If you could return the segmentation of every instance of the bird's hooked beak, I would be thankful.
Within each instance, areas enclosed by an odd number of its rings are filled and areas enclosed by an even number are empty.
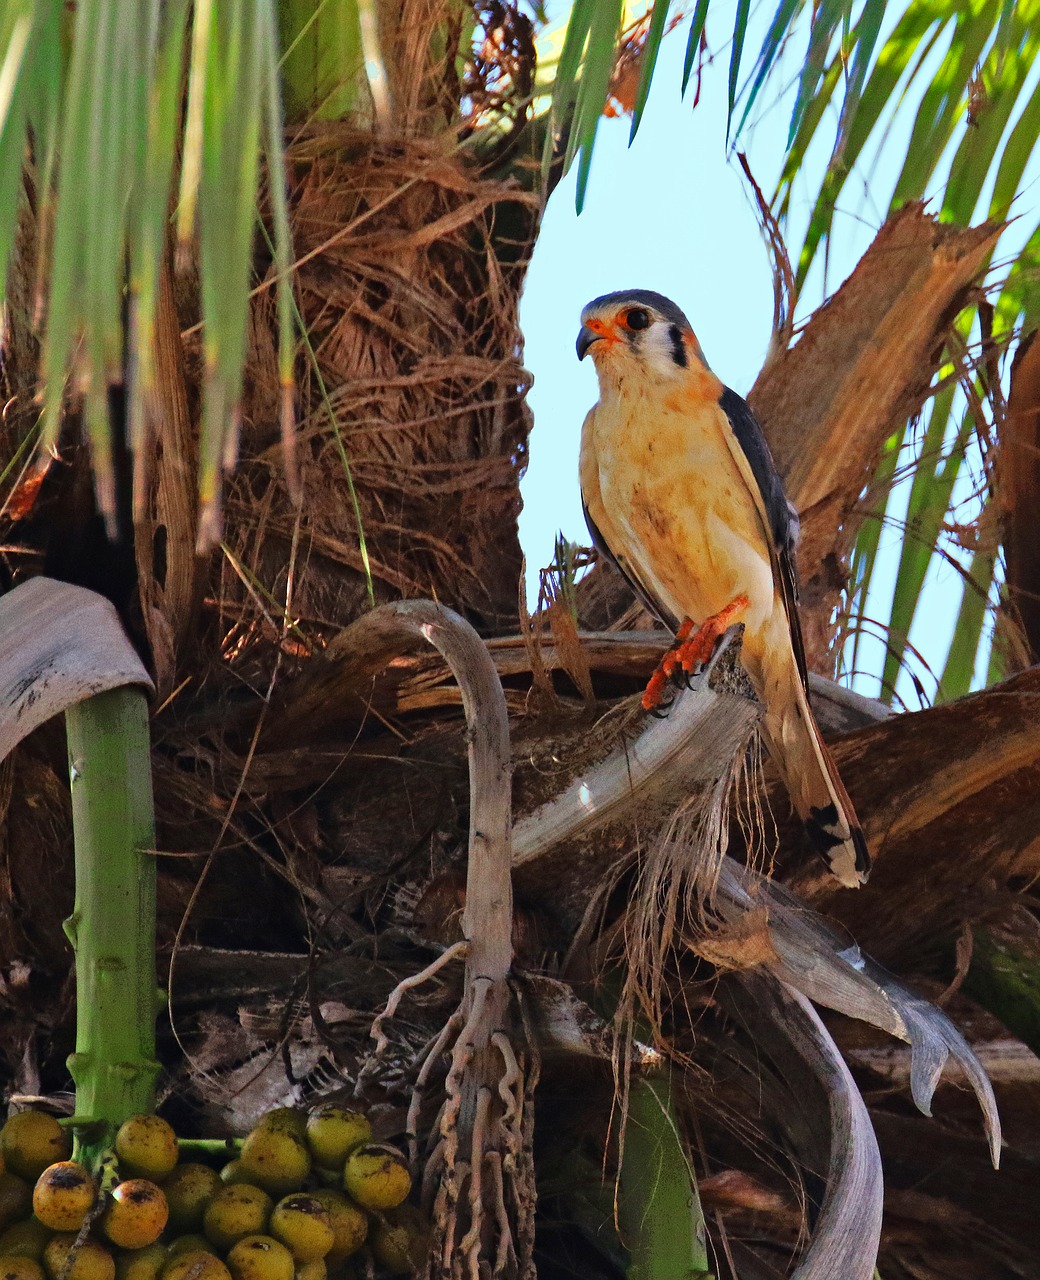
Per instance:
[[[601,322],[595,320],[582,324],[576,343],[576,350],[579,361],[583,360],[592,345],[597,341],[607,337]]]

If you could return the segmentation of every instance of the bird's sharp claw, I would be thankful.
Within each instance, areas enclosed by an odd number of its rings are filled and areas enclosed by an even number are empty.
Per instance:
[[[644,710],[653,711],[661,705],[665,686],[670,674],[664,668],[664,660],[662,659],[647,685],[642,697],[642,705]]]
[[[662,714],[662,700],[666,684],[673,681],[690,688],[702,669],[710,660],[720,639],[741,612],[748,607],[749,601],[747,595],[740,595],[721,611],[710,617],[698,628],[690,618],[685,618],[676,632],[675,643],[662,657],[647,686],[642,698],[643,709],[654,714]],[[667,711],[669,704],[663,706],[663,711]]]
[[[672,703],[663,704],[663,697],[666,685],[677,678],[685,681],[686,672],[682,662],[682,651],[695,629],[695,625],[690,618],[685,618],[677,631],[675,645],[664,654],[647,685],[642,698],[643,709],[657,715],[665,714]]]

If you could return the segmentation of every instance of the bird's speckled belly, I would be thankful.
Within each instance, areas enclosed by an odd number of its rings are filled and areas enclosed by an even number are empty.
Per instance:
[[[597,447],[603,503],[615,523],[627,527],[629,549],[638,552],[640,574],[679,618],[690,617],[696,624],[725,608],[737,595],[746,594],[751,601],[744,620],[750,630],[759,630],[774,609],[774,580],[759,513],[722,435],[722,425],[709,405],[703,414],[676,413],[636,414],[623,423],[599,408],[597,416]]]

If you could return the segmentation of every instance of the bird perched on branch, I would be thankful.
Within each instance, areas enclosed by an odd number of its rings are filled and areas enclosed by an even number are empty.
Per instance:
[[[746,402],[711,372],[687,317],[676,304],[654,291],[630,290],[600,296],[583,309],[576,351],[580,360],[590,353],[598,374],[600,397],[585,419],[581,439],[580,478],[585,514],[594,543],[622,572],[643,602],[676,636],[676,645],[666,654],[643,694],[646,709],[658,707],[668,680],[701,667],[729,626],[744,623],[742,661],[763,708],[762,736],[815,847],[844,886],[856,887],[867,879],[871,860],[854,809],[809,708],[805,657],[798,615],[794,550],[798,526],[760,427]]]

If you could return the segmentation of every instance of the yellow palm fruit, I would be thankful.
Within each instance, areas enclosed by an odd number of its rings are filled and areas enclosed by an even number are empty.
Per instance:
[[[320,1189],[311,1194],[328,1211],[335,1242],[325,1259],[327,1267],[335,1270],[349,1257],[358,1251],[365,1241],[369,1230],[369,1220],[366,1214],[342,1192],[334,1189]]]
[[[164,1244],[154,1243],[148,1246],[119,1254],[116,1258],[116,1280],[157,1280],[168,1258],[168,1249]]]
[[[261,1188],[245,1184],[237,1184],[222,1188],[213,1198],[204,1213],[203,1226],[206,1237],[221,1251],[225,1252],[245,1236],[265,1233],[274,1202]]]
[[[280,1197],[301,1189],[311,1169],[311,1157],[303,1137],[289,1129],[261,1125],[252,1131],[245,1140],[239,1157],[242,1170],[249,1180],[275,1196]]]
[[[259,1234],[246,1237],[235,1244],[226,1257],[233,1280],[294,1280],[294,1263],[289,1250],[281,1243],[270,1236]]]
[[[115,1263],[112,1253],[96,1241],[88,1239],[76,1246],[76,1233],[62,1233],[54,1236],[45,1248],[43,1261],[44,1269],[51,1280],[115,1280]]]
[[[167,1258],[171,1259],[185,1252],[193,1251],[212,1252],[212,1245],[204,1235],[195,1233],[190,1233],[174,1238],[167,1247]]]
[[[144,1178],[159,1183],[170,1174],[178,1162],[178,1146],[176,1134],[168,1122],[158,1116],[150,1114],[140,1114],[131,1117],[123,1123],[116,1135],[115,1148],[122,1175],[127,1178]]]
[[[275,1108],[264,1114],[254,1128],[263,1128],[291,1132],[302,1138],[306,1135],[307,1114],[302,1110],[290,1107]]]
[[[54,1231],[78,1231],[96,1199],[96,1187],[92,1175],[79,1162],[63,1161],[50,1166],[41,1173],[32,1194],[33,1211],[40,1222]]]
[[[0,1255],[8,1256],[13,1255],[28,1256],[39,1262],[43,1259],[43,1250],[54,1233],[34,1216],[13,1224],[0,1235]]]
[[[46,1113],[37,1111],[24,1111],[10,1116],[0,1131],[0,1147],[7,1171],[34,1183],[43,1171],[51,1164],[67,1160],[71,1154],[71,1138],[54,1117]]]
[[[350,1151],[370,1140],[372,1133],[372,1127],[367,1117],[359,1111],[330,1104],[315,1108],[308,1114],[306,1129],[307,1143],[318,1167],[337,1171],[341,1169]]]
[[[404,1156],[392,1146],[380,1144],[369,1144],[352,1152],[346,1162],[344,1172],[344,1189],[358,1204],[367,1209],[382,1211],[396,1207],[406,1199],[411,1189],[411,1177]]]
[[[0,1280],[45,1280],[43,1269],[38,1261],[23,1254],[16,1254],[12,1255],[0,1254]]]
[[[160,1280],[231,1280],[230,1272],[223,1262],[213,1253],[205,1250],[186,1250],[167,1260],[160,1274]]]
[[[378,1217],[371,1233],[369,1244],[373,1257],[382,1269],[392,1275],[410,1274],[420,1268],[428,1250],[430,1229],[429,1222],[419,1209],[403,1203],[398,1208]]]
[[[271,1234],[288,1247],[296,1263],[305,1263],[325,1258],[336,1242],[329,1212],[319,1200],[307,1194],[295,1194],[283,1198],[275,1207],[271,1216],[269,1229]]]
[[[153,1244],[165,1228],[169,1214],[167,1201],[161,1187],[146,1179],[130,1179],[120,1183],[115,1187],[101,1220],[101,1230],[106,1238],[120,1248],[137,1249]]]
[[[10,1224],[28,1217],[32,1208],[32,1189],[28,1182],[8,1172],[4,1172],[0,1177],[0,1229],[6,1228]]]
[[[179,1232],[197,1231],[201,1228],[206,1207],[222,1185],[220,1178],[216,1171],[201,1163],[187,1162],[176,1167],[161,1185],[169,1207],[169,1223],[172,1229]]]

